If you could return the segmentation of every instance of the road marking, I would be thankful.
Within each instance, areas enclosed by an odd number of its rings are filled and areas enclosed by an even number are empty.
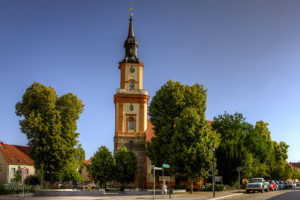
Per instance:
[[[223,199],[230,197],[241,195],[244,193],[238,193],[240,194],[235,194],[224,196],[213,198],[208,200],[212,200]]]

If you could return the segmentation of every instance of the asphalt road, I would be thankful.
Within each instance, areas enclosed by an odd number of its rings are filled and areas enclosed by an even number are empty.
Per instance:
[[[259,192],[254,193],[222,192],[217,192],[215,200],[274,200],[300,200],[300,187],[287,190],[282,190],[274,192],[269,192],[261,193]],[[130,196],[124,195],[112,195],[107,196],[96,196],[98,197],[84,196],[52,197],[25,197],[25,200],[131,200],[135,199],[144,200],[148,200],[153,199],[153,195],[134,195]],[[173,196],[172,199],[179,200],[212,200],[212,194],[207,192],[196,192],[192,195],[187,193],[183,194],[178,194]],[[0,200],[15,200],[19,198],[13,198],[10,196],[4,196],[0,195]],[[164,197],[160,195],[156,195],[156,199],[169,199],[167,195]]]
[[[300,200],[300,188],[298,187],[296,188],[295,188],[287,190],[281,190],[274,192],[268,192],[262,193],[258,192],[254,193],[245,193],[241,195],[237,196],[231,197],[226,198],[226,200]]]

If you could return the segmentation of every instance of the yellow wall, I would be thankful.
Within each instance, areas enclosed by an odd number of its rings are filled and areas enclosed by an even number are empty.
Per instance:
[[[133,89],[143,89],[142,83],[142,79],[143,73],[139,71],[142,70],[142,69],[139,64],[126,63],[125,70],[125,79],[126,83],[125,84],[125,89],[130,89],[130,83],[126,81],[135,80],[135,81],[139,83],[135,83],[135,88]],[[130,69],[133,68],[136,70],[132,73],[130,71]]]
[[[4,158],[1,152],[0,153],[0,166],[1,164],[0,168],[1,166],[0,177],[0,184],[4,184],[8,182],[8,166],[5,159]]]
[[[116,114],[115,112],[115,132],[118,132],[118,127],[119,119],[118,115],[119,117],[119,103],[116,103],[115,110]]]
[[[12,180],[14,177],[14,173],[11,173],[11,169],[14,168],[15,168],[15,172],[17,171],[19,167],[21,168],[26,167],[28,171],[28,174],[24,175],[24,179],[25,178],[30,175],[34,175],[35,173],[35,171],[34,166],[28,165],[8,165],[8,171],[9,169],[8,174],[9,172],[8,179],[8,183],[12,182]]]
[[[138,104],[132,103],[134,104],[128,103],[124,103],[123,106],[123,114],[124,112],[123,119],[123,129],[122,127],[123,132],[126,132],[127,121],[126,114],[135,114],[136,116],[136,125],[135,123],[136,128],[136,132],[139,132],[139,127],[140,129],[139,124],[140,126],[139,122],[140,116],[139,117],[140,113],[140,105]],[[133,105],[134,108],[132,112],[130,109],[130,105]],[[128,130],[128,132],[134,132],[134,130]]]

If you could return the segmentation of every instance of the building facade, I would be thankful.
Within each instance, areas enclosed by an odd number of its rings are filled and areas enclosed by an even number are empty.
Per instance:
[[[0,163],[1,167],[0,174],[0,184],[8,184],[14,182],[14,176],[18,169],[26,168],[27,169],[27,173],[22,177],[25,178],[30,175],[34,175],[35,173],[34,163],[32,159],[29,156],[29,147],[16,145],[5,144],[2,142],[0,142]]]
[[[142,188],[146,187],[146,175],[147,169],[145,148],[146,140],[147,123],[148,101],[149,98],[147,90],[143,89],[143,73],[144,65],[140,60],[137,53],[138,43],[134,35],[132,20],[132,13],[130,17],[128,36],[124,43],[125,53],[125,58],[119,63],[120,75],[120,88],[116,90],[116,94],[114,95],[115,113],[115,125],[114,148],[114,153],[116,153],[120,148],[125,147],[133,152],[137,159],[139,168],[136,178],[136,186]]]

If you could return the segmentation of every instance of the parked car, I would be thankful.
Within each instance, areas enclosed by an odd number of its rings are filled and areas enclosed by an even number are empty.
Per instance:
[[[269,182],[269,190],[276,191],[278,190],[276,183],[274,180],[270,180],[266,182]]]
[[[251,191],[256,192],[254,191],[259,191],[263,193],[265,191],[269,192],[269,183],[264,180],[264,178],[251,178],[249,183],[247,183],[246,188],[246,192],[249,193]]]
[[[288,189],[292,188],[293,186],[291,182],[289,181],[285,181],[285,188]]]
[[[289,185],[288,181],[284,181],[284,188],[287,189],[289,188]]]
[[[296,186],[300,186],[300,182],[296,182]]]
[[[278,187],[279,190],[285,189],[284,182],[282,181],[276,181],[276,183]]]

